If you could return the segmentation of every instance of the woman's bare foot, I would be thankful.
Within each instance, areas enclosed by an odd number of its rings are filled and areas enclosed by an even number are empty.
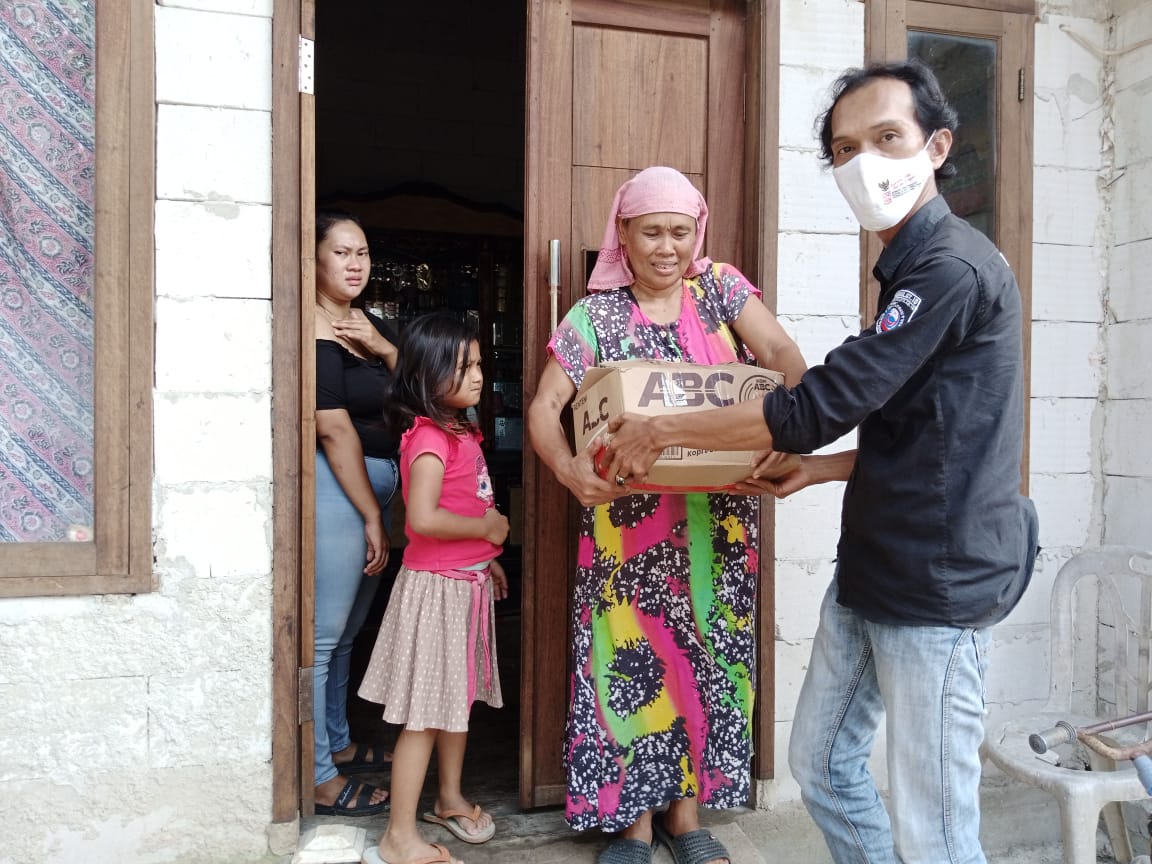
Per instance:
[[[621,832],[621,837],[625,839],[642,841],[651,845],[653,841],[652,811],[646,811],[633,823]]]
[[[448,864],[463,864],[463,862],[447,853],[446,847],[430,845],[418,834],[413,837],[403,839],[392,837],[386,832],[379,841],[378,850],[382,861],[388,864],[412,864],[416,862],[444,862]]]
[[[477,838],[490,835],[493,830],[493,816],[461,797],[450,799],[438,797],[435,802],[433,813],[442,818],[447,814],[454,814],[453,818],[457,826],[470,838]],[[472,814],[476,810],[480,810],[475,818],[459,814]],[[450,827],[450,831],[462,840],[466,840]]]

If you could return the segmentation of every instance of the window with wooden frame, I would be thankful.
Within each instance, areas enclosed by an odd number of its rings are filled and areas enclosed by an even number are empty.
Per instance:
[[[1020,288],[1023,306],[1025,383],[1029,381],[1031,323],[1033,123],[1034,0],[952,0],[946,3],[923,0],[869,0],[866,9],[866,57],[869,63],[916,57],[932,68],[960,119],[951,154],[958,173],[941,184],[940,190],[954,212],[991,238],[1011,265]],[[883,247],[874,233],[862,232],[861,318],[871,322],[876,313],[880,288],[870,272]],[[1025,487],[1028,475],[1028,449],[1025,445],[1023,472]]]
[[[139,592],[151,589],[151,546],[154,146],[153,2],[146,0],[59,0],[52,4],[0,4],[0,597]]]

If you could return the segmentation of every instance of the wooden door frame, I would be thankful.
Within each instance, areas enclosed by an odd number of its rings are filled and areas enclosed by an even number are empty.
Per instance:
[[[524,391],[526,405],[534,397],[550,334],[550,303],[547,291],[549,239],[570,237],[572,129],[570,111],[566,121],[543,122],[565,114],[554,107],[572,104],[571,76],[546,72],[570,67],[572,61],[571,39],[546,42],[549,34],[567,32],[566,8],[548,0],[528,0],[526,75],[540,86],[525,87],[525,213],[538,217],[524,220]],[[570,495],[527,447],[524,452],[523,476],[526,495],[523,612],[522,612],[520,807],[527,809],[563,801],[564,787],[536,784],[537,750],[546,745],[547,759],[561,759],[563,741],[534,742],[523,733],[536,727],[538,717],[548,716],[552,728],[561,728],[567,710],[567,690],[545,685],[568,671],[567,644],[535,639],[543,621],[568,620],[568,591],[556,591],[538,583],[559,558],[568,574],[574,570]],[[776,307],[778,165],[779,0],[753,0],[745,5],[744,137],[743,195],[733,192],[731,200],[742,201],[742,212],[729,228],[737,233],[735,262],[763,292],[769,309]],[[761,512],[760,601],[754,777],[772,778],[774,765],[774,499],[764,497]],[[559,309],[568,309],[580,294],[576,277],[584,271],[571,249],[562,249]],[[707,166],[707,189],[731,187],[732,173],[711,162]],[[650,5],[613,4],[614,11],[635,5],[638,14],[653,14]],[[725,25],[724,16],[712,12],[712,28]],[[710,129],[710,145],[722,130]],[[567,557],[554,554],[556,549],[568,549]]]
[[[305,368],[304,347],[312,344],[305,336],[302,309],[303,284],[301,247],[302,179],[302,102],[298,74],[299,37],[302,32],[302,0],[276,0],[272,20],[272,225],[271,276],[272,318],[273,586],[272,609],[272,822],[291,823],[301,815],[301,792],[312,790],[312,784],[301,784],[303,758],[313,755],[301,746],[301,716],[310,714],[311,680],[304,682],[299,670],[306,666],[301,655],[305,648],[311,653],[311,640],[302,640],[302,562],[307,560],[301,528],[305,516],[301,507],[310,497],[302,495],[302,390]]]
[[[300,176],[307,148],[302,142],[303,126],[313,118],[313,99],[298,93],[298,36],[314,36],[314,0],[277,0],[273,15],[272,286],[273,310],[273,399],[273,700],[272,733],[273,822],[290,822],[301,816],[301,797],[312,790],[302,779],[311,754],[303,752],[301,719],[310,720],[310,683],[299,674],[310,665],[310,640],[303,639],[303,584],[312,541],[301,533],[308,498],[304,488],[314,482],[301,450],[309,431],[303,422],[308,390],[311,339],[301,315],[305,283],[314,277],[312,258],[304,259],[302,215],[314,202],[314,190]],[[779,0],[756,0],[747,4],[745,76],[745,179],[742,220],[742,269],[762,290],[768,308],[775,308],[778,218],[773,203],[778,197],[778,141]],[[757,712],[774,711],[774,502],[768,497],[762,506],[759,645]],[[542,657],[528,644],[536,606],[560,604],[566,614],[567,597],[535,592],[534,578],[524,580],[523,688],[532,687],[537,674],[563,675],[567,667],[566,651],[556,658]],[[567,175],[563,158],[571,143],[571,128],[540,149],[551,156],[542,162],[526,162],[525,197],[553,188],[557,171]],[[525,351],[524,399],[533,397],[540,370],[530,355],[541,356],[550,314],[545,293],[536,291],[539,303],[524,303],[524,334],[536,334],[535,352]],[[525,286],[540,286],[547,278],[546,232],[541,225],[524,225]],[[524,564],[531,567],[541,538],[538,531],[552,520],[563,537],[571,530],[566,512],[526,507]],[[527,449],[523,466],[525,490],[533,489],[536,502],[567,496],[567,492]],[[774,724],[770,718],[756,722],[754,777],[774,776]],[[522,744],[520,756],[520,805],[526,808],[548,803],[530,796],[532,752]],[[540,135],[542,101],[526,94],[525,139]],[[547,56],[550,65],[565,61],[547,46],[535,45],[529,32],[526,63],[528,73]],[[573,294],[571,278],[562,283],[561,308],[569,308]],[[556,705],[537,706],[537,710],[567,712],[565,698]],[[525,700],[521,728],[532,728]],[[565,203],[549,196],[553,216]],[[553,94],[567,83],[551,75]],[[526,0],[527,4],[541,8],[546,0]]]
[[[571,76],[545,73],[546,64],[554,69],[570,69],[572,60],[572,41],[545,42],[545,35],[561,32],[565,12],[558,4],[541,0],[527,0],[525,119],[525,179],[523,343],[522,401],[526,406],[534,398],[550,327],[551,307],[544,290],[549,276],[548,240],[569,237],[571,231],[559,230],[571,222],[570,179],[571,111],[558,112],[554,106],[571,105]],[[536,755],[525,731],[535,728],[537,715],[550,715],[555,726],[566,713],[565,698],[542,699],[549,692],[536,684],[547,675],[564,676],[568,666],[566,653],[553,645],[547,654],[535,642],[539,620],[567,620],[567,592],[541,590],[541,549],[566,548],[570,529],[566,490],[526,445],[523,451],[522,474],[525,498],[521,630],[521,698],[519,776],[519,804],[524,809],[562,801],[564,788],[537,788],[534,784]],[[570,309],[573,295],[572,278],[561,278],[558,309]],[[544,116],[566,117],[566,122],[544,123]],[[562,250],[561,261],[571,261],[571,250]],[[571,571],[574,561],[564,560],[565,572]],[[552,742],[557,753],[561,752],[562,742]],[[574,268],[561,266],[561,271],[570,274]],[[540,214],[541,218],[529,219],[529,214]],[[553,132],[545,139],[544,130]]]
[[[777,305],[779,206],[771,206],[779,200],[779,108],[780,18],[779,0],[752,0],[747,4],[745,68],[745,181],[743,207],[743,271],[762,291],[764,304],[775,313]],[[759,780],[774,779],[775,755],[775,497],[760,497],[760,568],[757,585],[758,598],[756,696],[753,720],[753,778]],[[751,806],[755,805],[759,786],[753,782]]]

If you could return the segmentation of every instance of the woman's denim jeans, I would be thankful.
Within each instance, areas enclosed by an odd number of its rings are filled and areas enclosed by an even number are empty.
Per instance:
[[[363,576],[367,550],[362,517],[343,491],[322,451],[318,449],[316,459],[314,691],[315,785],[325,782],[338,775],[331,753],[348,747],[351,741],[347,717],[347,700],[353,640],[364,623],[381,578]],[[365,461],[372,486],[385,515],[385,529],[389,527],[389,504],[399,481],[397,466],[393,460],[367,457]]]
[[[810,813],[822,831],[835,863],[982,864],[985,860],[979,840],[980,745],[983,739],[984,695],[988,633],[985,629],[888,625],[871,622],[836,602],[835,580],[824,598],[810,664],[800,693],[789,746],[789,764]],[[876,730],[884,715],[891,810],[885,808],[868,767]]]

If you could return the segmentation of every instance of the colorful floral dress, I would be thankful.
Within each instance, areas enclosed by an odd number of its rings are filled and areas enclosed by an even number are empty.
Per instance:
[[[697,494],[636,494],[582,511],[572,617],[572,677],[565,751],[568,779],[566,819],[576,829],[623,830],[647,810],[672,800],[695,796],[706,806],[721,808],[743,805],[749,794],[755,651],[754,620],[759,504],[756,496]],[[587,369],[605,360],[658,359],[712,364],[748,359],[729,327],[757,290],[733,267],[715,263],[704,275],[684,281],[681,317],[672,324],[656,324],[645,317],[627,288],[590,295],[573,306],[555,333],[548,348],[578,388]]]

